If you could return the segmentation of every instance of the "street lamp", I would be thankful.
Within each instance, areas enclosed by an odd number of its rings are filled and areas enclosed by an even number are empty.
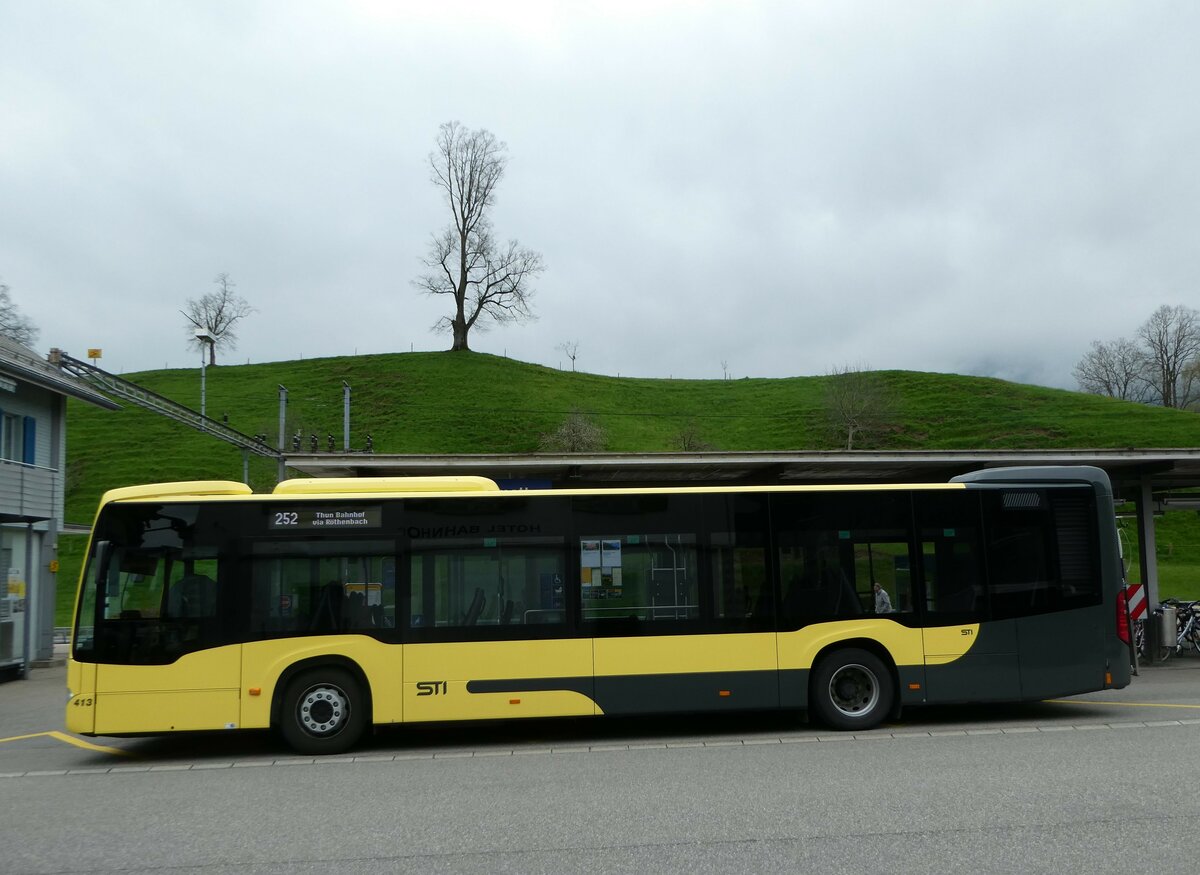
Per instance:
[[[205,418],[206,404],[206,354],[215,342],[215,338],[207,329],[197,328],[194,332],[195,337],[200,346],[201,352],[201,400],[200,409],[201,417]]]

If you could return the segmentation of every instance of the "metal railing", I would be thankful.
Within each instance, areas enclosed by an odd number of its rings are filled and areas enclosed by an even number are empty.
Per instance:
[[[50,363],[83,380],[104,393],[152,411],[200,431],[209,434],[249,452],[277,460],[283,457],[281,451],[255,437],[240,432],[221,421],[215,420],[181,404],[136,384],[125,380],[86,362],[73,358],[61,350],[53,349],[48,359]]]

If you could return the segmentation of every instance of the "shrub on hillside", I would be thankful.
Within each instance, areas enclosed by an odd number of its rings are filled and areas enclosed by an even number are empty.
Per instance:
[[[576,411],[571,413],[561,425],[553,431],[539,436],[539,451],[544,452],[575,453],[604,451],[609,436],[604,428],[580,412]]]

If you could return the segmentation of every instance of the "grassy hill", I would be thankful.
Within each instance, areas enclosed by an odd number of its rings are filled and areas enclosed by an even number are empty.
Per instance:
[[[442,352],[331,358],[251,365],[221,365],[207,370],[207,412],[246,434],[266,433],[272,443],[278,438],[278,385],[289,388],[287,432],[317,436],[323,448],[330,432],[341,447],[343,380],[352,386],[352,444],[360,449],[369,433],[378,453],[535,453],[540,436],[555,429],[574,409],[589,415],[608,431],[608,451],[678,451],[680,433],[687,429],[716,449],[731,451],[836,449],[839,437],[829,429],[824,399],[829,377],[723,380],[669,380],[621,378],[561,371],[486,354]],[[893,399],[892,424],[873,446],[888,449],[964,449],[1178,447],[1197,445],[1196,414],[987,378],[885,370],[876,374]],[[72,400],[68,412],[67,522],[89,523],[103,490],[134,483],[195,479],[242,479],[241,451],[132,405],[111,413]],[[195,409],[199,407],[199,374],[196,368],[141,372],[125,378]],[[256,490],[269,489],[275,481],[275,462],[252,457],[251,482]],[[78,546],[63,538],[63,580],[73,580]],[[1200,527],[1177,538],[1178,543],[1200,544]]]

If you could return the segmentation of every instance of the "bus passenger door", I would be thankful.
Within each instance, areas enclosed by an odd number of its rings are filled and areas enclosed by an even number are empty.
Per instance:
[[[966,492],[916,494],[923,598],[923,640],[925,653],[927,702],[1012,701],[1022,698],[1016,626],[1012,620],[991,620],[985,580],[977,495]]]
[[[496,509],[486,502],[471,502],[478,519],[454,517],[454,527],[443,523],[446,511],[464,512],[437,500],[409,503],[409,520],[431,522],[410,526],[415,536],[402,566],[406,573],[404,605],[403,712],[405,722],[594,715],[591,641],[575,636],[569,621],[562,539],[551,530],[554,520],[539,515],[539,507],[512,498]],[[510,536],[487,537],[479,534],[501,528],[518,532]],[[452,537],[458,530],[466,530],[468,537]]]
[[[219,603],[216,559],[185,559],[178,554],[127,551],[114,557],[98,610],[96,643],[100,663],[96,668],[95,733],[104,734],[234,728],[238,727],[241,645],[230,643]]]
[[[582,630],[594,638],[597,707],[605,714],[626,714],[774,709],[780,706],[780,668],[774,620],[774,601],[767,560],[765,499],[754,495],[635,495],[614,497],[581,497],[574,501],[578,528],[577,559]]]

